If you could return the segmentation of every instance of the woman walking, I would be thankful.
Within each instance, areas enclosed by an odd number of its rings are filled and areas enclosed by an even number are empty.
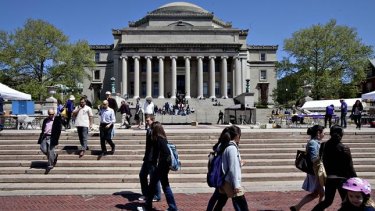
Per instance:
[[[327,208],[331,205],[333,201],[337,189],[343,202],[346,196],[346,191],[342,187],[343,183],[349,178],[357,176],[353,166],[352,156],[349,147],[341,143],[343,135],[343,130],[339,125],[335,125],[330,128],[330,134],[331,138],[326,142],[322,143],[321,150],[320,154],[323,154],[323,162],[327,175],[325,187],[325,196],[324,200],[314,207],[313,211],[322,211]]]
[[[361,129],[361,115],[363,110],[363,106],[360,100],[356,100],[356,101],[352,108],[352,113],[351,113],[357,129]]]
[[[302,188],[310,193],[303,197],[301,201],[296,205],[290,207],[290,211],[297,211],[301,209],[304,205],[312,201],[319,196],[319,202],[321,202],[324,196],[324,189],[320,184],[318,178],[313,174],[307,174],[303,184]],[[307,144],[306,149],[307,154],[311,161],[311,164],[318,162],[320,160],[319,153],[320,147],[320,143],[324,137],[324,127],[319,125],[315,125],[312,127],[307,129],[307,134],[311,136]]]
[[[221,151],[222,155],[223,168],[225,172],[225,181],[223,185],[218,189],[216,189],[208,204],[207,210],[222,210],[224,206],[227,199],[232,197],[232,201],[235,211],[247,211],[249,210],[247,202],[244,193],[244,189],[241,185],[241,168],[244,163],[241,158],[238,148],[240,142],[241,132],[240,128],[236,126],[232,126],[225,129],[224,130],[216,146],[217,150]],[[211,206],[214,204],[214,207]]]
[[[168,210],[173,211],[178,210],[173,194],[169,184],[168,174],[170,169],[169,167],[171,162],[171,156],[170,151],[167,144],[168,144],[167,137],[163,128],[160,122],[154,122],[152,125],[152,139],[154,146],[153,158],[153,163],[157,163],[157,165],[150,182],[150,190],[147,197],[146,202],[146,210],[152,210],[152,206],[153,196],[155,195],[157,186],[157,182],[160,181],[162,186],[163,191],[168,204]]]

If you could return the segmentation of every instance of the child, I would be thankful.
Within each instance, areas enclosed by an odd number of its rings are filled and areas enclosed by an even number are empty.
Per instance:
[[[371,190],[371,186],[366,180],[356,177],[354,177],[349,179],[343,184],[342,188],[346,190],[347,190],[347,195],[345,199],[342,204],[342,207],[338,210],[341,211],[375,211],[375,205],[374,201],[370,198]]]

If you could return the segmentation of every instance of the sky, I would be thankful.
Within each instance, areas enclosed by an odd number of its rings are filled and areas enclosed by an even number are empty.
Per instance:
[[[234,28],[249,29],[247,40],[248,45],[278,45],[279,49],[277,55],[279,60],[287,54],[283,50],[284,40],[291,37],[294,32],[319,24],[325,24],[331,19],[336,19],[337,24],[355,28],[363,43],[367,45],[375,46],[375,0],[254,0],[186,0],[186,2],[193,3],[211,12],[220,19],[226,22],[231,22]],[[23,26],[27,19],[41,19],[50,23],[67,35],[72,43],[78,40],[86,40],[91,44],[113,44],[112,29],[119,29],[127,27],[129,21],[135,21],[140,19],[150,12],[168,3],[175,2],[170,0],[51,0],[0,0],[0,30],[12,32]]]

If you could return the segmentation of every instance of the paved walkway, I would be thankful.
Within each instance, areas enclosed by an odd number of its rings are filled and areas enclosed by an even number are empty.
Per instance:
[[[11,211],[15,210],[20,211],[30,210],[47,211],[54,211],[65,210],[63,211],[78,210],[82,211],[85,210],[95,211],[106,210],[136,210],[137,207],[145,204],[142,202],[138,201],[139,194],[131,192],[125,192],[112,195],[77,195],[73,196],[69,195],[65,196],[18,196],[0,197],[0,210],[5,211]],[[287,192],[252,192],[245,194],[251,211],[279,210],[283,210],[287,211],[291,205],[295,204],[307,193],[300,191],[291,191]],[[203,211],[206,209],[207,203],[211,195],[210,193],[188,194],[179,193],[175,195],[176,202],[180,211]],[[167,205],[163,194],[163,200],[153,204],[156,210],[167,210]],[[331,211],[339,209],[340,200],[338,194],[337,194],[333,205],[326,210]],[[302,211],[311,210],[313,206],[317,203],[317,199],[304,207],[303,207]],[[230,200],[228,200],[227,204],[223,211],[230,211],[234,210]]]

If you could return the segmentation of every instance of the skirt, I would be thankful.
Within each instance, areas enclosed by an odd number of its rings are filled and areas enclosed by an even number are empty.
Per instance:
[[[320,185],[315,175],[313,175],[307,174],[302,186],[302,190],[303,189],[309,192],[314,192],[320,188]]]

